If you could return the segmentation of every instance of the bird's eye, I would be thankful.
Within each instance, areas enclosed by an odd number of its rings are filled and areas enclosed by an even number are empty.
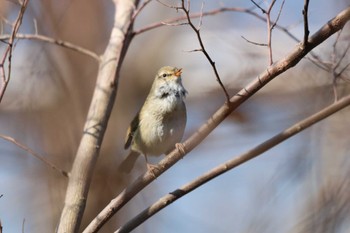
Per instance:
[[[162,76],[165,78],[167,75],[165,72]]]

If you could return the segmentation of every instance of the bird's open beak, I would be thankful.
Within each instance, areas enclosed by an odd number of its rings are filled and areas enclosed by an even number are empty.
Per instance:
[[[179,77],[182,73],[182,68],[178,69],[175,73],[175,76]]]

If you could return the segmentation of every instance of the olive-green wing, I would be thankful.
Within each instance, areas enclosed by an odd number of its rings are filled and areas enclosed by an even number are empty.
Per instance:
[[[125,141],[124,149],[128,149],[130,147],[131,143],[133,140],[135,132],[137,129],[139,125],[139,114],[138,112],[130,124],[128,128],[126,136]]]

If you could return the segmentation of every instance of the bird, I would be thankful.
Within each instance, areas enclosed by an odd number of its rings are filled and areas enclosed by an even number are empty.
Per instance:
[[[148,162],[147,155],[159,156],[163,154],[167,154],[180,145],[179,143],[183,136],[186,125],[187,117],[186,106],[184,101],[188,93],[182,83],[182,69],[169,66],[164,66],[158,70],[149,93],[143,105],[131,122],[128,128],[126,135],[124,149],[131,148],[129,153],[119,166],[120,170],[125,173],[130,173],[139,155],[143,154],[146,161],[147,169],[154,169],[155,166]]]

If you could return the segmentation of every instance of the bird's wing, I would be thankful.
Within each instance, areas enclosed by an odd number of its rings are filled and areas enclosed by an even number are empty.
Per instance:
[[[131,143],[133,140],[135,132],[137,129],[139,125],[139,114],[138,112],[130,124],[128,128],[126,136],[125,141],[124,149],[128,149],[130,147]]]

